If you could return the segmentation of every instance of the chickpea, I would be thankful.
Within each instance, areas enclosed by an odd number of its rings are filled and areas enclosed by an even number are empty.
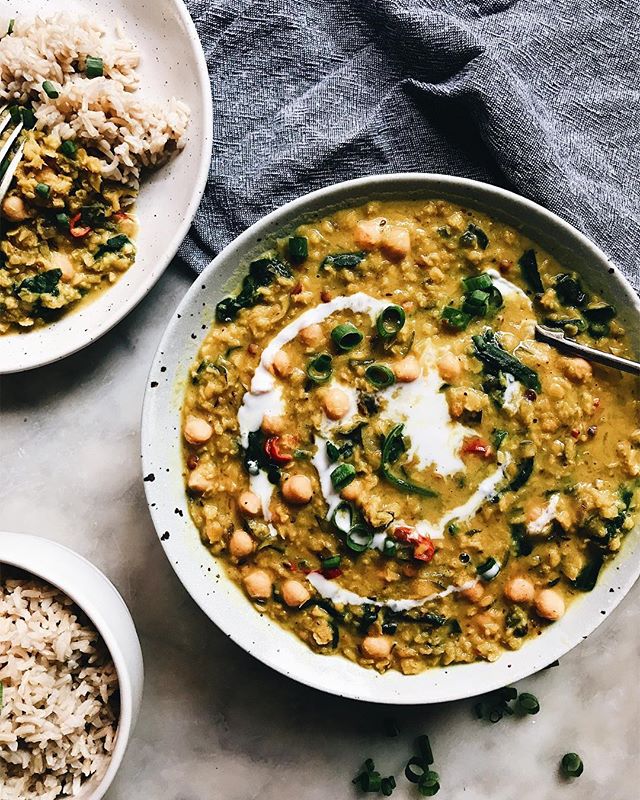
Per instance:
[[[388,658],[391,652],[392,646],[392,642],[390,638],[386,636],[368,636],[361,642],[361,650],[366,657],[378,660]]]
[[[564,600],[560,594],[552,589],[544,589],[538,593],[535,599],[535,608],[539,616],[552,621],[556,621],[562,617],[565,611],[565,604]]]
[[[268,435],[279,435],[283,433],[286,427],[286,419],[284,416],[276,415],[264,415],[261,426],[263,432]]]
[[[393,226],[387,226],[382,234],[381,247],[387,257],[393,260],[401,260],[408,254],[411,248],[411,241],[409,231],[405,228]]]
[[[244,515],[253,517],[258,515],[261,510],[261,503],[260,499],[256,494],[249,490],[241,492],[237,500],[239,509]]]
[[[22,198],[12,195],[13,196],[6,197],[2,204],[2,210],[5,216],[10,220],[14,222],[20,222],[25,220],[29,216]]]
[[[404,358],[392,366],[393,371],[398,382],[411,382],[417,379],[420,374],[420,366],[418,361],[414,355],[409,355]]]
[[[476,603],[483,597],[484,593],[484,587],[480,581],[476,581],[474,584],[460,592],[463,597],[470,602]]]
[[[324,340],[324,332],[322,327],[320,324],[314,323],[300,330],[299,337],[303,344],[308,347],[318,347]]]
[[[71,260],[67,254],[60,251],[51,251],[50,258],[51,267],[54,268],[60,269],[62,274],[62,280],[69,283],[75,275],[75,270]]]
[[[459,378],[462,370],[460,360],[457,356],[450,351],[446,351],[437,361],[437,367],[442,379],[447,382],[452,382]]]
[[[505,585],[504,590],[505,596],[511,601],[517,603],[531,603],[534,597],[534,585],[530,580],[524,577],[519,576],[511,578]]]
[[[290,376],[293,370],[290,358],[286,352],[280,349],[274,356],[272,364],[273,370],[278,377],[282,378],[286,378]]]
[[[582,383],[592,377],[592,368],[589,362],[584,359],[579,358],[563,358],[561,362],[563,371],[566,377],[574,383]]]
[[[283,599],[287,606],[299,608],[310,599],[310,593],[304,585],[299,581],[292,579],[288,579],[282,584],[281,591]]]
[[[332,420],[337,420],[341,419],[348,413],[350,406],[350,399],[347,393],[338,388],[331,388],[326,390],[322,394],[322,402],[325,413],[328,418]]]
[[[362,220],[356,224],[353,235],[357,246],[366,249],[370,249],[379,245],[382,237],[382,233],[383,229],[386,224],[386,219],[378,217],[370,220]]]
[[[300,505],[308,503],[311,499],[313,495],[313,490],[311,481],[306,475],[293,475],[284,480],[282,487],[282,495],[287,502]]]
[[[212,488],[212,483],[206,476],[201,468],[197,467],[189,473],[188,483],[188,487],[192,492],[203,493]]]
[[[200,417],[193,415],[188,415],[185,422],[184,429],[184,437],[188,443],[195,445],[203,444],[209,440],[213,433],[213,429],[210,424]]]
[[[341,497],[345,500],[352,502],[356,501],[361,494],[363,490],[362,483],[356,479],[346,486],[341,492]]]
[[[232,556],[239,560],[247,557],[254,551],[254,543],[252,537],[245,531],[241,529],[236,529],[231,535],[229,542],[229,550]]]
[[[265,570],[259,569],[255,569],[244,576],[243,581],[246,590],[250,597],[257,600],[266,600],[271,596],[272,588],[272,578]]]

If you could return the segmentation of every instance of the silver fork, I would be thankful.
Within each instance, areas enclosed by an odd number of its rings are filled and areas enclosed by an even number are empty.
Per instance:
[[[535,338],[561,351],[573,356],[578,356],[590,361],[615,369],[640,376],[640,363],[635,361],[623,358],[576,342],[565,337],[562,332],[550,329],[536,323],[535,330]]]
[[[22,141],[17,148],[12,154],[12,150],[23,128],[23,123],[21,119],[15,126],[0,150],[0,199],[0,203],[3,201],[12,181],[19,163],[22,158],[24,151],[24,144]],[[0,108],[0,136],[4,133],[11,123],[12,119],[11,115],[6,104]]]

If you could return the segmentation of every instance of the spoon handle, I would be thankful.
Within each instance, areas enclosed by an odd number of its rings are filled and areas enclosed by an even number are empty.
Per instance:
[[[596,363],[638,376],[640,376],[640,363],[635,361],[623,358],[576,342],[565,337],[564,333],[536,324],[535,329],[535,337],[538,341],[542,341],[559,350],[575,356],[579,356],[585,359]]]

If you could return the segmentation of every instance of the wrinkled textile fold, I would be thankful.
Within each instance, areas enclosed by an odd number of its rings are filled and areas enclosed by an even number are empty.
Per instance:
[[[555,211],[598,243],[640,290],[640,2],[631,0],[605,4],[592,0],[309,0],[303,3],[287,0],[186,0],[204,45],[214,98],[214,152],[206,195],[179,256],[197,272],[237,234],[270,210],[299,195],[334,182],[370,174],[406,171],[449,173],[503,185]]]

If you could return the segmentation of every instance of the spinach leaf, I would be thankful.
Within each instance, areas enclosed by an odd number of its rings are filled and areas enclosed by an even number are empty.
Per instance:
[[[511,491],[516,492],[525,485],[531,476],[534,465],[534,457],[525,457],[518,464],[515,476],[507,486],[505,491]]]
[[[578,590],[587,592],[593,590],[597,582],[598,577],[604,562],[604,558],[601,552],[594,550],[589,561],[583,568],[573,582],[573,584]]]
[[[404,424],[400,424],[395,426],[383,440],[382,445],[382,453],[380,470],[382,475],[393,485],[397,488],[409,493],[413,493],[425,497],[433,497],[437,496],[437,492],[415,483],[406,477],[401,477],[393,473],[390,468],[400,457],[407,450],[403,437]]]
[[[364,251],[358,251],[358,252],[334,254],[325,257],[321,264],[321,268],[333,267],[335,269],[342,269],[346,268],[351,269],[356,268],[367,255]]]
[[[522,276],[529,287],[536,293],[542,293],[544,288],[539,271],[535,252],[532,248],[525,251],[518,261]]]
[[[15,290],[15,294],[19,294],[22,291],[27,291],[36,294],[50,294],[55,297],[59,294],[58,285],[63,272],[60,269],[56,268],[38,274],[30,278],[26,278],[19,284]]]
[[[104,206],[98,204],[94,204],[81,207],[81,220],[84,225],[94,228],[103,227],[106,222],[106,215]]]
[[[593,304],[582,309],[582,313],[586,320],[591,323],[606,323],[611,321],[616,315],[616,310],[614,306],[603,303]]]
[[[482,249],[486,249],[489,243],[488,237],[484,231],[473,223],[470,222],[465,232],[460,237],[459,242],[460,246],[467,248],[473,248],[477,246]]]
[[[558,299],[564,306],[581,307],[587,302],[587,296],[582,288],[579,278],[574,274],[563,273],[556,276],[554,286]]]
[[[243,279],[240,291],[235,297],[231,296],[223,299],[216,305],[216,320],[222,323],[231,322],[236,318],[240,310],[255,306],[260,300],[259,288],[269,286],[279,277],[292,278],[292,273],[289,267],[276,258],[265,257],[251,262],[249,266],[249,272]]]
[[[511,375],[527,387],[539,392],[542,388],[537,372],[526,366],[514,356],[502,348],[494,332],[488,328],[483,335],[474,335],[472,339],[474,346],[474,354],[483,364],[486,372],[497,376],[499,372],[505,372]]]
[[[527,556],[533,551],[533,543],[527,532],[526,526],[522,523],[510,524],[511,535],[515,556]]]
[[[94,259],[97,260],[106,254],[116,252],[122,249],[125,245],[130,243],[129,238],[123,234],[119,234],[110,238],[103,244],[99,247],[94,256]]]

